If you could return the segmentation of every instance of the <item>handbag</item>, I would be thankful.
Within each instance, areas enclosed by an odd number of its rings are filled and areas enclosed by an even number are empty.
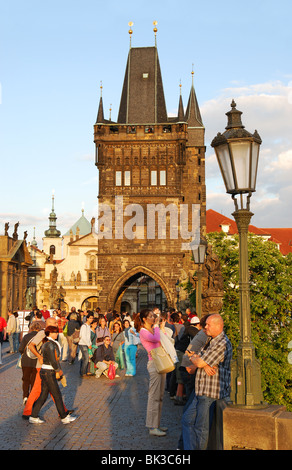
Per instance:
[[[64,336],[67,337],[68,331],[68,321],[67,321],[64,327],[62,333],[63,331]]]
[[[80,330],[76,329],[75,329],[74,333],[72,335],[72,340],[74,344],[78,344],[80,340]]]
[[[107,373],[109,379],[113,380],[115,378],[116,372],[115,367],[113,363],[110,363],[108,371],[108,375]]]
[[[27,355],[30,359],[37,359],[37,357],[29,348],[30,343],[31,343],[34,338],[34,337],[30,339],[30,340],[27,344],[25,351]],[[37,344],[39,345],[35,345],[36,348],[39,353],[43,344],[42,340],[41,342]]]
[[[166,352],[170,357],[172,361],[174,364],[178,362],[177,352],[176,351],[174,345],[172,341],[172,338],[169,337],[168,334],[164,334],[160,329],[160,339],[161,345]]]
[[[156,348],[153,348],[150,352],[152,358],[154,362],[156,369],[159,374],[162,374],[170,372],[174,370],[175,368],[174,364],[170,357],[167,353],[162,346],[160,346]]]

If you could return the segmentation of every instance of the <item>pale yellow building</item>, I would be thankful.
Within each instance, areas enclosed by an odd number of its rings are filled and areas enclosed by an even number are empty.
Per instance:
[[[84,209],[81,216],[71,228],[62,236],[56,225],[56,215],[54,209],[54,197],[52,203],[52,210],[49,216],[49,229],[45,231],[45,237],[43,237],[43,250],[38,249],[35,238],[28,247],[33,263],[28,274],[28,284],[29,294],[27,298],[27,308],[37,305],[39,309],[45,304],[49,309],[59,308],[69,310],[73,307],[80,308],[96,308],[98,304],[98,263],[97,259],[98,247],[98,237],[95,231],[95,219],[89,222],[84,215]]]

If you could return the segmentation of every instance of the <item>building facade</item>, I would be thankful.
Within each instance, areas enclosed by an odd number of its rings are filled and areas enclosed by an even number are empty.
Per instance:
[[[145,275],[157,282],[162,289],[168,305],[173,307],[177,305],[177,282],[185,282],[192,276],[196,268],[192,259],[189,243],[195,238],[199,240],[206,232],[205,144],[204,139],[205,133],[193,83],[192,83],[187,107],[185,112],[181,94],[178,99],[178,116],[168,117],[166,107],[157,47],[130,48],[126,68],[117,122],[109,121],[104,118],[103,101],[101,95],[94,131],[94,140],[96,148],[96,165],[99,171],[98,268],[98,296],[101,309],[115,308],[119,309],[125,292],[138,279]],[[187,293],[181,288],[181,306],[187,299]]]
[[[32,260],[32,265],[28,271],[28,290],[26,307],[29,309],[36,305],[41,308],[43,304],[52,309],[60,308],[68,311],[73,306],[80,308],[94,308],[98,307],[97,284],[97,274],[98,262],[97,258],[98,240],[93,219],[91,223],[85,218],[83,209],[81,216],[63,236],[56,226],[56,216],[53,209],[49,217],[49,229],[45,231],[45,236],[43,240],[43,250],[39,249],[34,240],[28,247]],[[55,224],[51,224],[53,218]]]
[[[17,234],[19,223],[15,224],[12,236],[10,236],[8,232],[9,228],[9,223],[6,223],[4,235],[0,236],[0,282],[1,292],[0,311],[2,316],[7,319],[7,310],[16,311],[25,309],[26,303],[27,281],[27,276],[28,268],[33,264],[26,244],[26,233],[24,234],[24,238],[20,241]]]

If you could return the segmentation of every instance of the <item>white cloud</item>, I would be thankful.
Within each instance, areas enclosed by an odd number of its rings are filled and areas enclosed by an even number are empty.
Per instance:
[[[257,190],[251,200],[252,210],[255,214],[252,223],[261,227],[291,227],[292,223],[291,216],[290,202],[292,198],[291,173],[292,167],[292,139],[291,126],[292,120],[291,81],[287,85],[280,81],[243,86],[235,86],[224,89],[218,97],[208,101],[201,106],[201,110],[206,131],[206,143],[207,147],[206,164],[207,198],[207,207],[221,212],[228,203],[224,203],[218,193],[221,187],[226,198],[225,188],[219,184],[222,180],[213,148],[209,145],[218,132],[224,132],[227,121],[225,114],[230,110],[230,104],[233,98],[239,110],[243,112],[242,117],[243,124],[248,131],[253,132],[256,128],[262,139],[257,182]]]

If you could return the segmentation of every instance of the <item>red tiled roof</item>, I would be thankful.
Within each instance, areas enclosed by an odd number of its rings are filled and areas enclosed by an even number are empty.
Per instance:
[[[280,249],[282,253],[282,254],[286,255],[291,252],[292,252],[292,228],[267,228],[263,230],[265,230],[269,233],[271,234],[272,239],[275,239],[280,245]]]
[[[286,255],[290,252],[292,252],[292,228],[259,228],[253,225],[249,225],[249,232],[261,236],[269,236],[269,240],[279,245],[279,248],[282,254]],[[222,225],[229,225],[229,229],[228,234],[233,235],[238,233],[236,222],[232,219],[225,216],[211,209],[206,211],[206,229],[207,233],[214,232],[222,232]]]

